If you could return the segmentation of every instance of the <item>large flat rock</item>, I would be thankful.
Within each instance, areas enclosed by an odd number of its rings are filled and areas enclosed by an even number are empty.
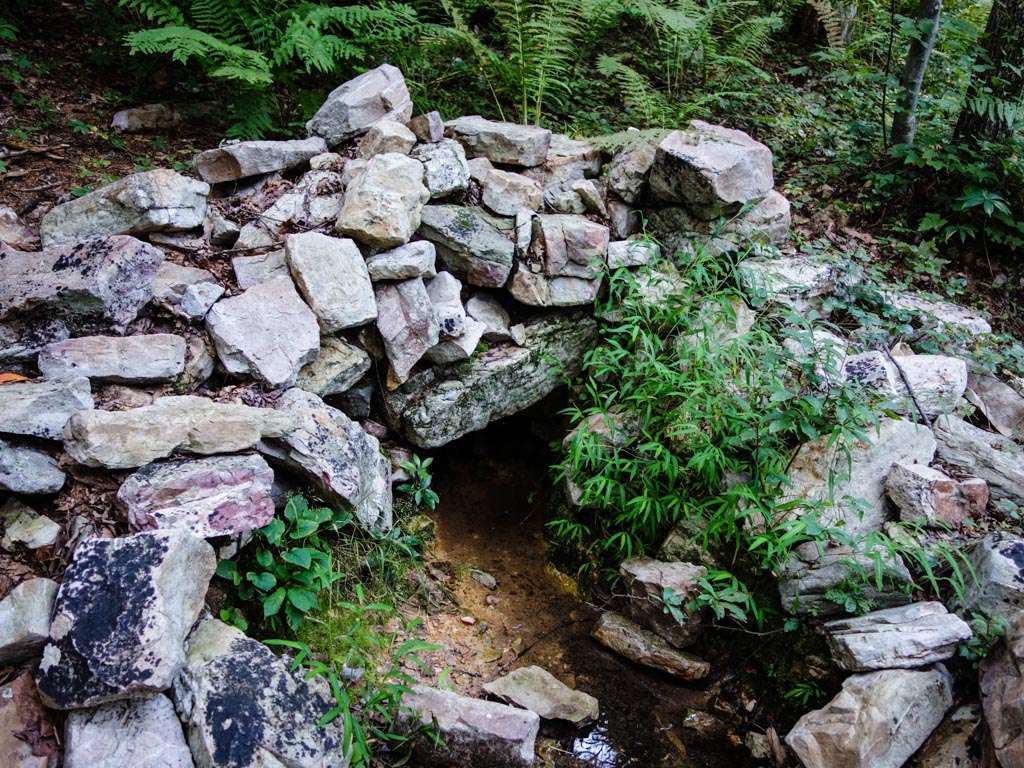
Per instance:
[[[93,709],[80,710],[70,713],[65,724],[65,768],[194,768],[193,759],[172,702],[165,695],[157,695],[150,698],[109,703]]]
[[[54,458],[42,451],[32,447],[19,445],[0,439],[0,489],[14,493],[29,494],[50,494],[59,492],[65,481],[65,475]]]
[[[535,126],[493,121],[474,115],[461,117],[446,124],[456,139],[465,147],[468,158],[484,157],[495,163],[528,167],[538,166],[545,162],[551,142],[551,131]]]
[[[75,338],[49,344],[41,350],[37,362],[40,371],[47,377],[83,376],[89,379],[127,384],[162,382],[171,381],[183,372],[185,366],[186,338],[173,334],[142,334],[128,337],[92,336]]]
[[[585,693],[571,689],[543,668],[532,665],[517,669],[490,682],[484,684],[483,688],[488,693],[535,713],[543,719],[557,719],[577,723],[597,719],[599,712],[597,699]]]
[[[241,179],[251,176],[285,170],[309,161],[312,157],[327,151],[327,143],[320,136],[306,139],[279,141],[246,141],[230,143],[200,153],[194,160],[195,169],[204,180],[210,184]]]
[[[81,411],[92,409],[94,404],[88,379],[77,375],[72,375],[62,378],[33,380],[0,385],[0,433],[14,434],[56,440],[61,438],[64,428],[71,416]]]
[[[427,205],[422,210],[419,236],[435,244],[438,258],[446,268],[463,278],[471,285],[483,287],[503,287],[513,266],[514,248],[513,242],[476,210],[462,205]]]

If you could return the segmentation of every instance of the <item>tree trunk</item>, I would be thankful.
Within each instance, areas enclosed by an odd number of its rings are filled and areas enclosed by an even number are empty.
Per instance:
[[[917,20],[917,34],[911,42],[901,78],[901,86],[902,92],[898,108],[894,116],[892,131],[892,143],[913,145],[916,129],[916,112],[924,77],[939,31],[942,0],[921,0]]]
[[[998,106],[1017,106],[1024,95],[1024,0],[994,0],[981,42],[982,48],[975,62],[975,69],[957,125],[955,135],[958,140],[999,140],[1009,135],[1012,126],[998,110]]]

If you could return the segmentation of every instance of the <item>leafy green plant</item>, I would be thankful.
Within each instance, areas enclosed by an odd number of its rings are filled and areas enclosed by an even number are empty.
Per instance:
[[[432,458],[422,459],[418,456],[414,455],[410,460],[402,462],[400,466],[409,476],[409,481],[398,486],[398,490],[411,496],[414,503],[417,507],[425,507],[430,510],[435,509],[439,501],[438,494],[431,488],[432,480],[432,474],[430,470],[433,460]]]
[[[969,622],[972,632],[971,638],[959,646],[958,652],[959,656],[969,661],[975,666],[989,654],[992,649],[1005,634],[1008,628],[1006,620],[998,616],[990,616],[977,612],[971,612]]]
[[[798,701],[804,708],[814,703],[823,699],[825,694],[823,689],[819,683],[813,680],[804,680],[796,683],[783,694],[783,699]]]

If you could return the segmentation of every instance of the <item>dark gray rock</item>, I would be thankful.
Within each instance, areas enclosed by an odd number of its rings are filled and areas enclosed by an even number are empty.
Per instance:
[[[51,494],[59,492],[65,481],[65,474],[59,467],[58,462],[45,452],[29,447],[16,445],[0,438],[0,489],[14,493],[31,494]]]
[[[423,208],[419,236],[436,244],[438,257],[447,269],[463,277],[469,284],[484,287],[502,287],[507,280],[513,264],[514,246],[511,240],[474,209],[455,205],[428,205]]]

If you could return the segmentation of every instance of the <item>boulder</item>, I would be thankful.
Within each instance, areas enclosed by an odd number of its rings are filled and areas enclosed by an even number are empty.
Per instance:
[[[133,530],[187,530],[196,536],[204,538],[244,533],[268,524],[274,515],[274,502],[270,491],[274,477],[272,470],[260,456],[250,454],[217,456],[199,459],[150,463],[130,476],[121,484],[116,497],[118,506],[126,515]]]
[[[217,562],[211,545],[185,531],[156,531],[115,539],[90,538],[80,542],[65,573],[56,600],[56,610],[36,678],[42,699],[54,709],[79,709],[122,699],[143,697],[168,689],[185,663],[184,640],[203,607],[204,597]]]
[[[317,136],[305,139],[282,141],[246,141],[226,143],[219,147],[201,152],[194,160],[195,171],[207,182],[211,184],[237,180],[260,174],[266,174],[289,169],[307,162],[313,157],[327,150],[326,142]]]
[[[418,146],[412,150],[411,156],[422,162],[424,169],[424,177],[426,186],[429,191],[431,199],[443,198],[459,192],[463,192],[468,188],[470,173],[465,151],[460,143],[449,139],[443,139],[437,142]]]
[[[289,415],[295,425],[286,433],[272,440],[266,440],[258,446],[263,453],[303,476],[315,485],[330,504],[352,509],[357,520],[368,530],[385,532],[392,527],[392,495],[389,460],[381,453],[379,441],[339,410],[327,405],[317,396],[298,388],[294,388],[285,392],[278,401],[276,409]]]
[[[950,413],[955,410],[966,390],[968,379],[967,364],[962,359],[940,355],[913,355],[896,357],[885,361],[895,368],[894,387],[897,408],[903,412],[917,415],[919,406],[928,418]]]
[[[307,232],[288,236],[285,245],[286,260],[292,276],[299,290],[318,318],[322,332],[329,333],[369,323],[377,317],[377,310],[371,279],[361,252],[352,240],[330,237],[318,232]]]
[[[172,170],[158,169],[132,174],[80,197],[54,207],[43,218],[40,225],[40,234],[44,248],[63,243],[74,243],[97,237],[140,234],[162,231],[185,231],[202,226],[206,214],[209,185],[186,177]]]
[[[176,316],[189,321],[203,319],[211,307],[224,294],[224,288],[209,271],[165,261],[158,270],[154,280],[153,299],[156,304]]]
[[[444,136],[444,122],[439,112],[432,111],[427,113],[413,117],[408,122],[407,127],[411,130],[418,140],[424,143],[433,143],[441,141]]]
[[[706,661],[674,648],[658,635],[642,628],[622,615],[612,612],[602,613],[591,634],[598,642],[633,662],[656,669],[683,680],[691,681],[705,678],[710,672],[710,665]]]
[[[412,115],[412,103],[402,72],[392,65],[383,64],[348,81],[332,91],[318,111],[306,125],[309,134],[323,137],[331,147],[348,139],[363,133],[375,123],[385,119],[406,122]]]
[[[486,692],[532,712],[547,720],[557,719],[575,723],[596,720],[599,713],[597,699],[585,693],[574,690],[563,683],[546,670],[538,666],[532,665],[519,668],[482,686]]]
[[[743,132],[694,120],[687,129],[672,132],[658,144],[649,178],[650,188],[657,198],[668,203],[682,203],[698,216],[709,220],[736,210],[743,205],[761,200],[774,188],[771,151]]]
[[[5,206],[0,206],[0,245],[6,245],[18,250],[31,250],[38,245],[38,239],[33,230],[25,224],[14,210]]]
[[[468,300],[465,307],[468,316],[484,325],[483,338],[489,341],[504,341],[512,338],[509,329],[511,320],[509,314],[499,302],[493,296],[483,293],[477,293]]]
[[[164,694],[145,699],[112,702],[96,708],[74,711],[69,714],[65,726],[65,768],[194,768],[193,759],[172,702]]]
[[[989,534],[973,545],[968,554],[973,571],[973,578],[967,578],[961,608],[966,611],[972,610],[994,617],[998,616],[1010,621],[1024,609],[1024,538],[1008,532],[997,531]]]
[[[613,241],[608,243],[606,261],[610,269],[638,267],[657,262],[661,257],[661,247],[655,241],[643,239]]]
[[[207,618],[189,636],[184,669],[174,682],[173,696],[178,714],[183,723],[197,768],[212,768],[229,765],[233,768],[270,768],[275,765],[290,768],[347,768],[350,760],[344,749],[342,717],[322,726],[317,723],[336,705],[326,685],[322,680],[290,672],[288,660],[274,655],[268,647],[220,621]]]
[[[442,271],[434,278],[426,282],[426,288],[438,325],[439,332],[442,336],[453,337],[461,336],[465,330],[466,320],[466,312],[461,300],[462,283],[449,272]]]
[[[171,381],[185,370],[186,341],[184,337],[172,334],[147,334],[124,337],[100,336],[79,337],[49,344],[40,351],[37,366],[44,376],[53,378],[73,376],[125,384],[134,384]]]
[[[54,440],[61,439],[64,427],[72,415],[80,411],[92,409],[94,404],[88,379],[81,376],[70,376],[62,378],[31,380],[0,385],[0,433],[23,435]]]
[[[1009,500],[1019,505],[1024,504],[1024,450],[1010,439],[982,430],[953,415],[945,415],[938,418],[933,425],[937,446],[937,456],[943,464],[965,474],[975,476],[987,482],[992,498]]]
[[[239,256],[232,258],[231,263],[239,288],[244,290],[277,277],[286,277],[290,275],[284,249],[280,248],[265,253],[248,256]]]
[[[425,353],[439,341],[439,327],[429,295],[421,277],[395,283],[377,285],[376,292],[378,310],[377,327],[382,338],[387,358],[391,365],[391,374],[398,383],[406,381],[412,369]]]
[[[27,253],[0,247],[0,321],[21,321],[27,325],[19,330],[23,334],[37,332],[56,319],[77,333],[103,328],[123,331],[152,296],[154,279],[164,255],[159,249],[132,237],[115,236],[47,248],[40,252]]]
[[[424,182],[424,170],[422,164],[404,154],[388,153],[371,157],[364,170],[346,187],[343,204],[338,216],[336,226],[337,231],[373,248],[391,248],[408,242],[419,227],[423,206],[431,196]]]
[[[851,618],[835,620],[824,624],[825,633],[834,662],[845,671],[860,672],[897,668],[918,668],[953,657],[959,643],[967,641],[973,635],[969,625],[938,602],[922,602],[877,611]]]
[[[621,149],[613,158],[607,167],[607,181],[609,189],[614,192],[626,203],[635,203],[646,187],[649,172],[655,160],[657,146],[649,142],[641,142]]]
[[[900,511],[900,520],[941,526],[956,526],[970,518],[977,518],[985,512],[989,496],[987,482],[978,478],[971,478],[958,482],[939,470],[920,464],[898,462],[893,464],[886,479],[886,493]]]
[[[392,426],[414,444],[423,448],[438,447],[466,434],[482,429],[492,421],[514,414],[539,401],[567,379],[580,372],[584,353],[597,341],[597,326],[591,317],[578,313],[564,313],[536,317],[526,325],[523,346],[504,344],[494,346],[464,363],[443,369],[424,371],[415,375],[401,389],[384,394]]]
[[[60,526],[48,517],[39,514],[13,497],[8,499],[0,509],[0,520],[4,527],[4,535],[0,543],[3,549],[13,551],[20,547],[35,549],[51,546],[56,542],[61,530]]]
[[[980,369],[972,369],[969,374],[966,395],[968,400],[979,409],[991,426],[1005,437],[1019,436],[1024,433],[1024,396],[995,377]]]
[[[1016,768],[1024,763],[1024,614],[1018,610],[1011,620],[1003,640],[981,663],[979,685],[986,729],[985,758],[984,765],[993,768]]]
[[[461,117],[445,124],[464,147],[469,158],[484,157],[495,163],[525,167],[537,166],[545,162],[551,141],[551,131],[540,127],[493,121],[475,115]]]
[[[0,438],[0,490],[23,494],[53,494],[60,491],[65,481],[65,476],[57,461],[45,452],[29,447],[16,445]]]
[[[261,439],[281,436],[295,425],[287,414],[268,409],[255,408],[240,404],[216,402],[202,397],[186,395],[159,398],[153,404],[122,411],[87,411],[74,416],[66,427],[64,445],[66,452],[80,464],[118,469],[139,467],[178,451],[205,455],[243,451],[253,448]]]
[[[370,368],[371,360],[365,351],[339,337],[322,337],[319,355],[316,360],[302,368],[296,381],[297,386],[322,398],[343,393],[355,385]]]
[[[380,252],[368,258],[365,262],[371,281],[404,280],[418,277],[429,278],[436,276],[436,250],[433,243],[426,241],[415,241],[391,250]]]
[[[288,277],[277,277],[246,290],[242,294],[219,301],[206,316],[206,327],[215,344],[219,359],[229,373],[252,376],[271,387],[287,387],[294,383],[302,367],[317,358],[320,344],[320,335],[316,316],[302,300]]]
[[[439,258],[446,268],[464,277],[469,284],[484,287],[500,287],[505,284],[512,266],[514,251],[513,243],[492,224],[476,210],[458,205],[427,205],[423,210],[419,236],[435,244]]]
[[[31,672],[27,672],[0,687],[0,764],[8,768],[52,768],[60,763],[62,752],[52,725],[37,693]]]
[[[823,708],[804,715],[787,735],[785,740],[806,768],[900,768],[925,741],[934,729],[941,723],[946,712],[952,705],[952,681],[948,672],[941,664],[922,670],[885,670],[851,676],[843,684],[842,690]]]
[[[482,202],[494,213],[505,216],[514,216],[520,209],[539,210],[543,203],[543,190],[537,182],[523,175],[498,169],[491,169],[484,177],[482,184]]]
[[[534,749],[540,721],[536,713],[492,702],[477,700],[444,690],[416,685],[402,698],[402,718],[408,730],[436,726],[438,740],[422,735],[417,739],[417,749],[424,764],[442,766],[456,765],[462,768],[528,768],[534,764]]]
[[[745,259],[738,267],[738,275],[743,286],[760,303],[771,301],[785,305],[799,313],[803,313],[810,309],[820,308],[823,299],[834,291],[838,283],[839,272],[836,265],[803,255],[770,259],[759,257]]]
[[[619,570],[629,594],[629,612],[633,620],[645,626],[677,648],[684,648],[694,643],[700,634],[702,622],[699,612],[689,616],[681,623],[666,610],[666,599],[670,594],[681,599],[680,611],[685,611],[685,604],[700,592],[698,581],[706,575],[707,571],[705,567],[683,562],[663,562],[647,557],[637,557],[621,562]]]
[[[0,601],[0,665],[10,665],[38,655],[47,641],[51,616],[58,588],[57,582],[44,578],[33,578],[19,584]]]

